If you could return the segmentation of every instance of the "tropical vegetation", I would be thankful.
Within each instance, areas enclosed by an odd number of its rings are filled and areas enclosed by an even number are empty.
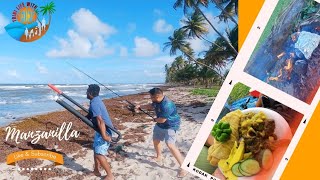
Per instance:
[[[228,69],[238,54],[238,25],[237,21],[238,17],[238,0],[178,0],[173,4],[174,9],[182,8],[185,17],[181,21],[181,27],[175,30],[172,35],[168,37],[168,41],[164,43],[164,51],[168,49],[171,56],[176,56],[172,64],[167,64],[165,67],[167,83],[178,83],[192,85],[199,85],[207,87],[211,87],[215,85],[221,85],[225,78],[228,72]],[[191,47],[190,40],[199,39],[207,45],[207,50],[197,54],[195,52]],[[215,6],[220,13],[214,18],[218,18],[218,21],[212,22],[212,21],[205,12],[209,6]],[[208,39],[213,36],[208,36],[209,32],[214,33],[214,39]],[[221,28],[221,24],[223,24],[224,29]]]

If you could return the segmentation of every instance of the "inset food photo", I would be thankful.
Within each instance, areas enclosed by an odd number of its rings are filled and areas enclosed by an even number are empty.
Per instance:
[[[279,1],[260,38],[245,68],[245,72],[302,101],[308,104],[312,102],[320,84],[320,11],[320,4],[313,0],[284,0]]]
[[[255,90],[241,83],[239,83],[234,86],[224,107],[210,133],[194,165],[194,166],[203,171],[221,179],[271,179],[290,143],[292,138],[296,131],[303,117],[302,114]]]

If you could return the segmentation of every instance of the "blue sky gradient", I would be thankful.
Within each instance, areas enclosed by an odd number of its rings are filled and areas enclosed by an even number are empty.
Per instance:
[[[79,0],[75,1],[67,0],[54,1],[56,8],[49,30],[40,40],[29,43],[24,43],[14,40],[5,32],[4,27],[11,22],[11,14],[14,9],[21,1],[11,0],[3,0],[0,4],[0,40],[1,44],[0,57],[0,84],[15,83],[65,83],[69,84],[76,83],[90,83],[91,80],[77,72],[64,61],[67,60],[103,83],[163,83],[165,79],[164,65],[172,62],[175,57],[170,57],[168,51],[163,52],[163,44],[176,28],[182,27],[180,21],[183,17],[182,9],[173,10],[174,1],[153,0],[152,3],[141,0],[133,1],[129,0],[115,1],[103,1],[93,0],[89,1]],[[220,12],[212,5],[204,11],[222,33],[227,25],[218,22],[218,18],[214,18]],[[199,40],[191,40],[192,47],[198,52],[208,49],[209,45]],[[50,2],[46,0],[33,0],[39,7]],[[208,39],[212,40],[217,37],[211,30]]]

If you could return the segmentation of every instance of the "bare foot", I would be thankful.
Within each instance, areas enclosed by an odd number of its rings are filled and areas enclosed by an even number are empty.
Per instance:
[[[164,165],[163,164],[163,158],[161,157],[151,157],[153,158],[149,158],[149,160],[154,162],[160,166]]]
[[[181,178],[185,177],[188,173],[188,172],[182,169],[181,169],[178,175],[179,178]]]
[[[102,174],[98,171],[100,170],[95,169],[93,172],[94,175],[100,177],[101,175]]]
[[[114,180],[115,179],[113,175],[108,175],[103,179],[106,180]]]

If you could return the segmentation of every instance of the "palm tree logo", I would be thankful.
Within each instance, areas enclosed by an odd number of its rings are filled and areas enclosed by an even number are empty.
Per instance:
[[[56,10],[55,11],[55,6],[54,2],[50,2],[50,3],[44,6],[39,7],[41,8],[40,12],[41,11],[44,17],[44,15],[49,15],[49,21],[48,26],[50,26],[52,15]]]
[[[15,39],[21,42],[32,42],[37,40],[44,36],[48,30],[50,26],[52,18],[52,14],[56,11],[54,2],[51,2],[43,6],[39,6],[30,2],[25,3],[20,3],[17,7],[12,14],[12,23],[8,24],[5,29],[10,36]]]

